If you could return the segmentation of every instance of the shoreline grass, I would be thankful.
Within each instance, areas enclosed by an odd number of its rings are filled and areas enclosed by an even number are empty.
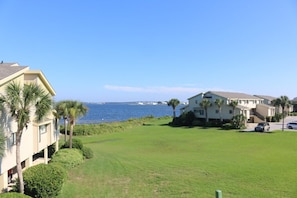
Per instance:
[[[105,134],[94,136],[83,136],[79,137],[84,143],[94,151],[94,158],[86,161],[78,167],[69,170],[69,178],[65,184],[59,197],[180,197],[215,197],[215,190],[220,189],[223,193],[223,197],[295,197],[297,193],[296,181],[297,173],[296,169],[297,159],[297,133],[291,132],[255,133],[248,133],[238,132],[234,130],[226,131],[216,128],[203,129],[198,127],[189,128],[165,126],[171,120],[161,119],[144,125],[129,129],[122,133]]]

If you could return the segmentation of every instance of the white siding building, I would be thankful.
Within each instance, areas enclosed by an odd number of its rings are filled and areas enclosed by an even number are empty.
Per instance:
[[[275,113],[275,107],[268,105],[264,105],[264,99],[255,96],[242,93],[233,92],[211,91],[206,92],[198,94],[188,99],[188,105],[181,110],[185,112],[193,111],[197,118],[205,118],[205,110],[199,105],[203,99],[208,99],[212,105],[208,109],[207,115],[209,119],[220,119],[221,116],[223,120],[230,120],[234,115],[243,114],[248,120],[253,121],[261,120],[267,116],[273,116]],[[218,107],[215,103],[216,99],[222,99],[224,102],[221,108],[221,115]],[[232,108],[230,105],[231,101],[237,101],[238,105],[236,107],[234,113]]]

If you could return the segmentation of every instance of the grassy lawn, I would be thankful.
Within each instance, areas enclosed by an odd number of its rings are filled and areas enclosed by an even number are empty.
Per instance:
[[[225,198],[250,197],[254,198],[263,197],[271,198],[284,197],[288,198],[297,196],[297,133],[291,132],[255,133],[231,131],[224,131],[219,129],[185,128],[173,128],[165,125],[170,120],[162,120],[128,130],[122,133],[105,134],[97,136],[81,137],[85,145],[91,148],[94,152],[94,158],[73,169],[69,170],[69,178],[63,187],[60,198],[79,197],[108,197],[112,198],[151,197],[215,197],[215,190],[221,190]]]

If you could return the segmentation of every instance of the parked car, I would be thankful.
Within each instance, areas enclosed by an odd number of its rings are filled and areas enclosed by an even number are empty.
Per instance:
[[[287,123],[287,128],[290,129],[297,129],[297,121],[295,122],[291,122]]]
[[[255,127],[255,131],[258,132],[262,132],[269,131],[270,130],[270,126],[268,122],[260,122],[262,123],[257,123],[259,124]]]

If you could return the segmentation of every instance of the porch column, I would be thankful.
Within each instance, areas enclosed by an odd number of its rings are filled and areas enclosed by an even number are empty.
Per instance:
[[[47,146],[44,150],[44,163],[47,164],[48,164],[48,148]]]
[[[56,153],[59,149],[59,141],[58,139],[55,143],[55,151]]]
[[[9,172],[5,171],[0,175],[0,189],[1,191],[5,191],[9,189],[7,189],[8,187],[8,173]]]
[[[25,169],[32,166],[33,164],[33,156],[30,156],[29,158],[25,160]]]

